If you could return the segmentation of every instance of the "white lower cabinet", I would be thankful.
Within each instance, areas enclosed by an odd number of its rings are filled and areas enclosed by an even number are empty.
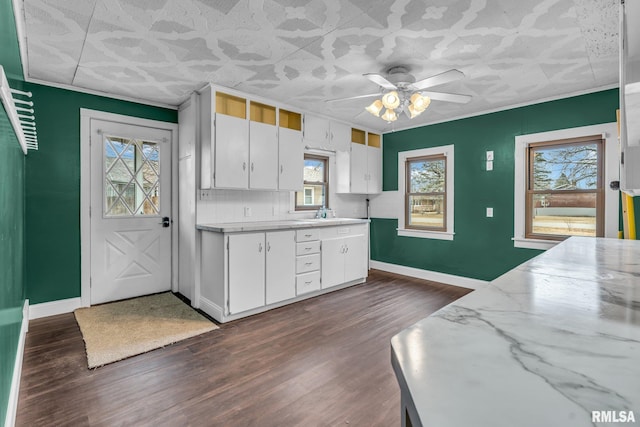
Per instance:
[[[229,236],[228,254],[229,306],[229,313],[235,314],[265,305],[265,233],[242,233]]]
[[[365,226],[357,225],[359,226],[339,227],[334,227],[322,230],[321,235],[322,242],[321,245],[322,265],[321,272],[321,282],[322,290],[358,279],[363,278],[367,276],[367,236]]]
[[[295,258],[296,254],[295,233],[292,229],[287,231],[269,232],[266,233],[266,304],[272,304],[296,297],[296,267]]]
[[[367,225],[363,223],[350,226],[330,226],[292,230],[237,232],[203,232],[201,238],[201,256],[200,287],[198,299],[200,308],[220,322],[233,320],[316,295],[331,287],[363,282],[367,275]]]

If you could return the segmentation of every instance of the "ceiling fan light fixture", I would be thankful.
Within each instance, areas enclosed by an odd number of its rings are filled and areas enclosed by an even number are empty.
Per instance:
[[[398,93],[395,91],[390,91],[383,95],[382,99],[382,103],[387,110],[391,109],[392,110],[396,108],[400,105],[400,99]]]
[[[421,95],[421,94],[417,92],[412,95],[410,99],[412,107],[419,113],[423,112],[429,106],[431,101],[430,97]]]
[[[381,117],[384,120],[388,122],[392,122],[397,120],[397,115],[395,111],[393,109],[387,108],[385,112]]]
[[[415,104],[412,104],[407,107],[409,113],[408,115],[410,119],[412,119],[420,115],[424,110],[420,111],[413,105]]]
[[[377,99],[371,104],[367,107],[365,108],[368,112],[377,117],[379,117],[382,110],[384,108],[381,100]]]

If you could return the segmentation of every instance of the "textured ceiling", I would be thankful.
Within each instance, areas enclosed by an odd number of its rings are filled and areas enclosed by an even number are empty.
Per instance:
[[[63,84],[178,106],[191,92],[211,82],[382,131],[392,130],[390,125],[362,110],[372,101],[363,99],[328,104],[324,100],[378,92],[378,86],[363,77],[362,73],[382,73],[392,65],[407,65],[418,80],[456,67],[465,74],[465,79],[428,89],[473,95],[472,101],[466,105],[434,101],[426,112],[412,121],[402,116],[394,125],[395,129],[417,126],[547,98],[613,86],[618,84],[618,0],[429,0],[341,0],[23,0],[28,58],[28,78]]]

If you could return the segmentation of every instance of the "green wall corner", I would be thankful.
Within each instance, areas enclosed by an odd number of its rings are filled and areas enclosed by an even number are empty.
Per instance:
[[[383,191],[394,191],[398,189],[398,152],[453,144],[455,148],[455,239],[449,241],[397,236],[397,219],[373,219],[371,226],[371,256],[373,260],[483,280],[492,280],[521,263],[540,253],[540,251],[514,248],[512,239],[514,232],[514,156],[515,136],[602,123],[615,122],[618,105],[618,89],[613,89],[453,121],[385,134],[383,148]],[[494,171],[485,171],[485,153],[490,150],[494,151]],[[485,218],[485,207],[494,207],[494,218]]]
[[[173,123],[177,123],[177,111],[25,82],[16,82],[15,87],[32,92],[37,125],[39,149],[29,153],[26,163],[26,243],[28,264],[26,278],[26,292],[31,304],[35,304],[71,298],[80,297],[80,130],[80,109],[84,108]]]

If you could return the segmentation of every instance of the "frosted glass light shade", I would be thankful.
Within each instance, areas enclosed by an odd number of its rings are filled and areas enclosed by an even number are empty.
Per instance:
[[[380,117],[384,120],[388,122],[392,122],[396,120],[397,120],[397,116],[396,112],[392,109],[387,108],[387,109],[383,115]]]
[[[372,104],[365,108],[368,112],[377,117],[381,116],[380,115],[381,110],[384,108],[381,100],[375,100]]]
[[[400,103],[400,100],[397,92],[396,91],[392,91],[383,95],[382,99],[382,103],[388,110],[390,109],[394,109],[398,107]]]
[[[412,119],[416,117],[421,114],[424,110],[420,111],[417,110],[414,106],[414,104],[412,104],[408,106],[409,118]]]
[[[415,92],[410,98],[411,104],[415,110],[419,112],[419,113],[424,111],[430,104],[431,100],[428,96],[424,96],[419,93]]]

